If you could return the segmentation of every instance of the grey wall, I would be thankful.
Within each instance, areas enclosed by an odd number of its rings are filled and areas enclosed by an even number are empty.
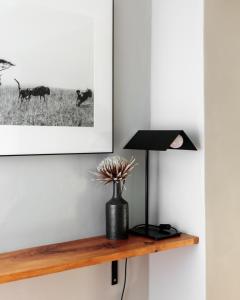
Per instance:
[[[207,300],[231,300],[240,299],[239,280],[240,254],[240,241],[238,231],[240,224],[239,214],[240,210],[240,187],[239,183],[240,173],[240,158],[239,153],[240,145],[239,134],[240,120],[239,116],[240,108],[240,87],[239,83],[240,73],[240,61],[239,57],[240,45],[240,38],[239,34],[240,22],[239,14],[240,10],[240,2],[236,0],[231,1],[217,0],[205,0],[205,114],[206,124],[205,128],[206,150],[206,221],[207,245],[206,249],[207,259]]]
[[[0,157],[0,197],[1,201],[0,218],[0,252],[43,244],[70,240],[93,235],[103,234],[105,227],[104,207],[105,203],[111,196],[111,188],[104,187],[95,183],[89,174],[89,170],[93,170],[104,155],[79,155],[75,156]],[[115,149],[116,153],[130,157],[131,153],[121,150],[125,143],[138,128],[149,128],[150,42],[151,5],[149,0],[115,0],[115,79],[114,83],[115,93]],[[110,263],[99,266],[86,268],[8,284],[0,285],[0,298],[5,300],[74,299],[94,300],[99,298],[106,299],[119,299],[122,286],[110,287]],[[128,182],[125,198],[130,202],[131,224],[143,221],[144,170],[142,153],[135,153],[139,165]],[[129,267],[128,286],[131,285],[131,289],[127,290],[126,299],[146,300],[148,291],[148,261],[146,257],[130,260]],[[122,270],[120,269],[120,280],[122,284]]]

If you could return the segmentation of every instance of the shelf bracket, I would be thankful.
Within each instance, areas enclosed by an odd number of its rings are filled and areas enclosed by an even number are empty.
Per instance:
[[[112,261],[112,285],[114,285],[118,284],[118,261]]]

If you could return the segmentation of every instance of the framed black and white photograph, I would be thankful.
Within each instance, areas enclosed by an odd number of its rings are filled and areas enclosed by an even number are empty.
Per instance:
[[[112,0],[0,0],[0,28],[1,32],[0,61],[0,155],[54,154],[69,153],[89,153],[112,152],[112,65],[113,5]]]

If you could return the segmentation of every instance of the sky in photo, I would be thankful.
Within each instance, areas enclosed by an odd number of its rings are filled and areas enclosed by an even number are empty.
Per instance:
[[[20,82],[22,86],[29,87],[42,85],[59,88],[70,89],[80,89],[93,88],[94,38],[94,23],[91,17],[75,13],[65,12],[55,9],[46,9],[42,6],[37,4],[27,5],[20,1],[16,1],[13,5],[1,5],[12,0],[0,0],[1,7],[0,12],[0,26],[1,30],[0,45],[0,58],[10,61],[17,65],[3,73],[2,82],[3,85],[16,85],[13,79],[15,78]]]

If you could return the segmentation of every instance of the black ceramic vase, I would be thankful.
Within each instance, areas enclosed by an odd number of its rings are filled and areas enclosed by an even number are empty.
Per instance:
[[[122,192],[121,183],[119,182],[114,182],[113,185],[113,197],[106,204],[106,237],[111,240],[118,240],[127,239],[128,237],[129,212],[127,200],[126,202],[122,197]]]

